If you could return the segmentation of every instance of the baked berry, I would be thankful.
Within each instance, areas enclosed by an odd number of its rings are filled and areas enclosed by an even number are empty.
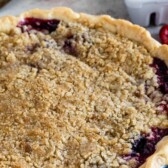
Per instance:
[[[56,19],[47,20],[34,18],[25,18],[24,20],[19,22],[18,27],[20,27],[22,31],[23,32],[33,30],[33,29],[39,31],[48,31],[50,33],[56,30],[57,27],[60,21]],[[25,30],[24,26],[27,26]]]
[[[161,29],[159,35],[162,43],[164,44],[168,44],[168,25],[164,25]]]

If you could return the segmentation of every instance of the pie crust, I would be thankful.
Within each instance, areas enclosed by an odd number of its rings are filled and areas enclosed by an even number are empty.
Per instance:
[[[17,17],[11,16],[7,16],[0,18],[0,32],[8,33],[14,28],[12,27],[16,27],[19,22],[24,20],[24,18],[28,18],[29,17],[33,18],[48,19],[55,19],[62,20],[67,22],[71,22],[83,24],[88,27],[91,28],[95,27],[93,28],[101,27],[113,33],[118,33],[127,38],[136,41],[141,44],[145,46],[151,54],[151,55],[159,58],[163,60],[168,66],[168,46],[164,45],[162,45],[151,37],[150,33],[143,28],[137,25],[135,25],[126,20],[118,19],[111,18],[111,17],[106,15],[96,16],[83,13],[76,13],[70,9],[69,8],[61,7],[57,7],[59,8],[54,8],[50,10],[44,10],[36,9],[28,11],[23,13]],[[147,161],[140,167],[143,168],[151,168],[156,167],[160,168],[161,166],[168,165],[168,136],[166,137],[165,137],[157,144],[155,153],[147,159]]]
[[[35,9],[22,13],[21,15],[17,17],[11,16],[7,16],[1,17],[0,23],[1,23],[0,31],[5,32],[9,32],[12,28],[12,27],[17,25],[19,20],[20,21],[25,19],[23,18],[30,17],[45,19],[57,19],[66,21],[70,21],[85,24],[87,24],[88,27],[92,27],[101,26],[110,31],[113,33],[115,33],[119,32],[123,36],[141,43],[155,56],[156,56],[162,59],[168,64],[168,57],[167,59],[168,48],[166,45],[162,45],[151,37],[150,33],[143,28],[137,25],[135,25],[128,21],[120,19],[115,19],[107,15],[104,15],[96,16],[83,13],[77,13],[73,11],[69,8],[63,7],[59,7],[48,10]]]

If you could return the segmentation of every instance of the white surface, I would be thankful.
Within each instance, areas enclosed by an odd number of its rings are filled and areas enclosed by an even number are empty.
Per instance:
[[[167,20],[168,12],[168,0],[125,0],[126,6],[127,6],[130,17],[134,23],[138,24],[145,27],[150,26],[150,18],[153,13],[155,13],[155,18],[153,18],[154,20],[155,25],[159,25],[161,24],[168,23],[168,18]]]
[[[148,3],[153,4],[167,3],[168,1],[168,0],[125,0],[126,3],[129,7],[134,8],[139,8],[143,6],[145,4],[150,4]]]

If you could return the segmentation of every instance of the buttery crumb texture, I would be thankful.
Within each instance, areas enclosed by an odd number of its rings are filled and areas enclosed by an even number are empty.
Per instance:
[[[152,127],[168,128],[168,121],[166,115],[157,115],[158,110],[156,105],[164,96],[161,92],[155,91],[153,96],[147,96],[158,89],[157,78],[151,65],[154,60],[146,48],[142,45],[118,34],[114,34],[102,28],[95,29],[76,23],[60,21],[56,30],[49,34],[34,30],[22,32],[20,28],[15,27],[9,34],[0,32],[0,144],[0,168],[7,168],[78,168],[135,168],[137,164],[136,159],[125,160],[123,156],[130,154],[132,151],[132,144],[143,133],[150,133]]]

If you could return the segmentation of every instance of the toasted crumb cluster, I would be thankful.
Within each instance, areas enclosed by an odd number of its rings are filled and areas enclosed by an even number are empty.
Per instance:
[[[160,127],[167,128],[168,124],[166,114],[158,115],[158,111],[155,102],[159,103],[164,96],[158,89],[157,78],[150,64],[152,63],[153,59],[145,47],[118,34],[113,34],[101,28],[92,29],[76,23],[66,23],[61,21],[56,30],[50,34],[46,34],[39,31],[33,30],[29,32],[21,32],[20,28],[16,28],[9,34],[0,33],[0,124],[0,168],[54,168],[59,167],[104,168],[108,167],[117,168],[135,168],[137,164],[136,159],[126,160],[122,157],[132,152],[132,143],[140,136],[141,132],[149,133],[152,127]]]

